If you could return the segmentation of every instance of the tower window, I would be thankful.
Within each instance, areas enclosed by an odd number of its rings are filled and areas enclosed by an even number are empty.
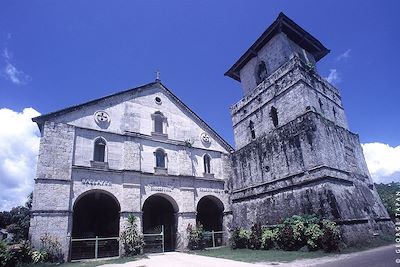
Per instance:
[[[324,112],[323,108],[323,104],[321,100],[320,98],[319,101],[318,100],[320,108],[322,112]]]
[[[211,173],[210,164],[211,161],[211,157],[207,154],[205,154],[203,158],[204,164],[204,173],[209,174]]]
[[[106,142],[103,138],[99,138],[97,139],[96,139],[94,147],[94,156],[93,160],[99,162],[104,162],[105,160],[105,156]]]
[[[157,149],[155,152],[156,166],[158,168],[166,168],[166,156],[165,152],[161,149]]]
[[[335,120],[336,118],[336,111],[334,107],[333,108],[333,113]]]
[[[267,77],[267,71],[266,66],[264,61],[262,61],[257,65],[256,72],[256,83],[259,84]]]
[[[271,107],[270,116],[275,127],[277,127],[279,122],[278,119],[278,114],[277,109],[273,106]]]
[[[158,111],[153,114],[154,126],[154,132],[156,133],[163,134],[164,132],[164,122],[165,118],[163,114],[159,111]]]
[[[249,126],[250,132],[251,134],[251,138],[254,139],[256,138],[254,126],[254,122],[252,121],[250,121]]]

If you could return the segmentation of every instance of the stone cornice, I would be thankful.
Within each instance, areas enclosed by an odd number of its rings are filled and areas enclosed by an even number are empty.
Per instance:
[[[225,183],[224,179],[211,178],[205,177],[190,176],[184,175],[179,175],[167,174],[165,175],[161,174],[157,174],[135,170],[129,170],[123,169],[119,170],[113,169],[99,169],[87,166],[76,165],[72,165],[72,169],[89,171],[98,172],[102,172],[129,173],[135,173],[143,177],[149,176],[154,177],[158,177],[175,178],[192,179],[198,181],[208,181],[220,183]],[[131,184],[127,183],[125,187],[136,186],[136,184]],[[49,179],[42,179],[45,180],[51,180]]]
[[[73,212],[69,210],[32,210],[31,212],[32,216],[42,215],[53,216],[63,216],[72,214]]]
[[[312,110],[309,110],[304,113],[296,117],[292,120],[286,123],[275,128],[274,131],[276,131],[285,127],[290,124],[295,122],[299,119],[303,117],[308,116],[311,114],[313,114],[320,118],[321,119],[332,124],[334,124],[334,126],[340,129],[345,131],[351,135],[353,135],[357,137],[358,139],[358,134],[351,132],[350,130],[339,125],[323,116],[319,113]],[[239,152],[249,146],[253,144],[251,142],[240,148],[235,151],[235,152]],[[264,136],[269,134],[270,133],[265,133],[265,134],[258,137],[255,139],[263,138]]]
[[[232,190],[232,202],[240,202],[249,199],[258,198],[265,195],[270,195],[291,190],[315,184],[326,183],[338,183],[344,186],[353,186],[354,182],[350,177],[352,173],[335,168],[323,165],[317,166],[306,171],[290,175],[255,185],[240,189]]]
[[[71,179],[65,180],[67,179],[60,179],[44,178],[38,178],[34,179],[36,183],[41,183],[39,182],[48,183],[61,183],[70,184],[72,180]]]
[[[260,189],[265,186],[260,185],[254,186],[246,190],[240,192],[242,196],[233,196],[239,193],[233,193],[232,202],[235,203],[245,201],[251,199],[256,199],[266,195],[270,195],[271,196],[278,193],[290,191],[296,188],[303,188],[306,186],[310,186],[323,183],[338,183],[345,186],[354,186],[353,182],[349,180],[337,177],[329,176],[325,176],[323,177],[314,178],[310,179],[307,179],[297,183],[293,183],[289,185],[281,186],[276,186],[278,187],[273,189],[267,190],[261,190],[257,193],[251,193],[256,189]]]

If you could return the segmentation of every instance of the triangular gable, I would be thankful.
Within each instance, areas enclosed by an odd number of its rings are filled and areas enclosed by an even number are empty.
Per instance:
[[[161,90],[174,101],[176,105],[188,113],[194,120],[201,127],[207,130],[212,136],[222,147],[228,151],[233,151],[234,149],[216,132],[203,120],[193,111],[186,105],[174,94],[165,86],[161,82],[158,81],[150,83],[138,87],[129,89],[103,97],[80,104],[76,105],[53,112],[36,117],[31,120],[36,122],[40,128],[43,126],[44,122],[53,119],[57,118],[64,115],[81,109],[85,107],[90,105],[94,105],[102,101],[108,100],[115,97],[135,91],[135,93],[156,87],[157,87]]]

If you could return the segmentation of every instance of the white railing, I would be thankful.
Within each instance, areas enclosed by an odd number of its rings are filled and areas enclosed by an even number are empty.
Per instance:
[[[156,252],[160,252],[160,251],[156,251],[159,246],[161,249],[162,254],[163,253],[165,252],[164,237],[164,227],[165,226],[161,225],[160,233],[143,233],[144,247],[144,252],[148,252],[152,253]]]
[[[71,260],[89,259],[93,259],[111,257],[120,257],[119,250],[119,237],[100,237],[96,236],[95,238],[71,238]]]
[[[218,247],[226,245],[227,236],[226,235],[227,233],[223,231],[207,231],[203,233],[205,243],[205,247],[207,248],[212,247]]]

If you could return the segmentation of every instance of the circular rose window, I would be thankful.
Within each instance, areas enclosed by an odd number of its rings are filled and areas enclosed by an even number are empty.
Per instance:
[[[160,104],[158,105],[162,104],[162,101],[160,97],[155,97],[155,100],[156,104]]]

